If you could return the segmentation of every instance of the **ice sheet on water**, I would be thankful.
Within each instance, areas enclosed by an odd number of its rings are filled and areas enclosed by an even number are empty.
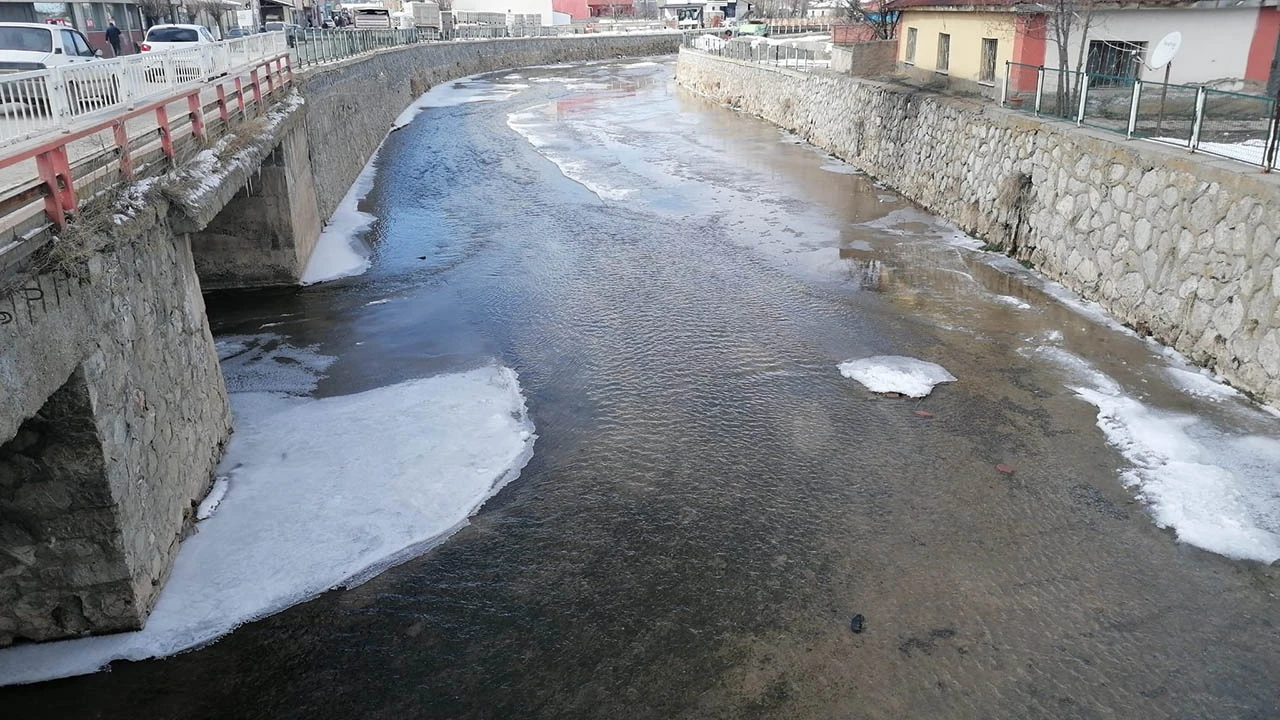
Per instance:
[[[196,516],[196,520],[205,520],[212,516],[226,494],[229,484],[227,476],[218,476],[205,498],[199,505],[197,509]]]
[[[1078,396],[1098,408],[1097,423],[1109,443],[1132,465],[1121,472],[1121,479],[1146,504],[1157,526],[1173,529],[1180,541],[1232,558],[1272,562],[1280,558],[1280,442],[1274,433],[1266,436],[1220,429],[1205,417],[1159,410],[1124,392],[1118,383],[1080,358],[1058,348],[1042,348],[1036,351],[1070,370],[1081,382],[1069,386]]]
[[[425,109],[450,107],[473,103],[504,100],[513,96],[521,90],[528,89],[528,85],[516,83],[494,83],[481,79],[477,76],[470,76],[435,86],[422,95],[400,114],[392,124],[391,130],[395,131],[406,126]],[[518,75],[507,75],[508,79],[524,79]]]
[[[881,393],[893,392],[916,398],[926,397],[936,385],[958,380],[943,367],[934,363],[904,356],[874,356],[867,358],[848,360],[837,366],[843,376],[857,381],[872,392]]]
[[[831,158],[819,166],[821,170],[837,174],[854,175],[859,175],[864,174],[862,170],[841,160]]]
[[[996,298],[999,302],[1016,308],[1022,310],[1029,310],[1032,306],[1019,298],[1011,296],[997,295]]]
[[[535,439],[515,372],[501,367],[487,367],[467,372],[415,380],[348,396],[319,399],[289,397],[268,393],[243,393],[232,396],[238,427],[221,468],[231,479],[217,512],[197,525],[197,532],[183,542],[170,577],[143,631],[16,647],[0,651],[0,684],[25,683],[92,672],[114,660],[163,656],[205,644],[248,622],[275,612],[336,586],[353,584],[426,549],[458,529],[490,497],[516,476],[530,457]]]
[[[359,210],[358,204],[372,189],[376,174],[376,162],[381,149],[380,145],[342,200],[320,235],[301,279],[303,286],[364,273],[370,265],[370,251],[358,236],[369,228],[376,219],[373,215]]]
[[[319,353],[315,346],[297,347],[288,343],[282,336],[267,333],[254,335],[228,336],[217,339],[216,344],[228,392],[261,391],[302,395],[314,391],[325,370],[335,361],[336,357]]]
[[[1215,379],[1206,372],[1171,367],[1166,368],[1166,372],[1175,385],[1185,392],[1195,396],[1212,400],[1240,397],[1239,391]]]
[[[538,153],[557,166],[563,175],[586,188],[603,201],[622,201],[632,196],[635,191],[628,188],[620,188],[606,183],[601,179],[610,175],[606,172],[595,172],[589,163],[571,158],[564,142],[556,140],[554,123],[555,104],[551,103],[533,107],[520,112],[508,114],[507,125],[527,141]]]

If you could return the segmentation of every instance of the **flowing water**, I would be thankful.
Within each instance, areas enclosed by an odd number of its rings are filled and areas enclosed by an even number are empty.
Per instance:
[[[214,334],[242,345],[287,344],[329,357],[303,392],[326,398],[498,363],[516,370],[538,438],[524,471],[448,541],[355,587],[335,590],[239,629],[205,648],[163,659],[115,663],[110,672],[0,690],[8,718],[578,718],[1275,717],[1280,715],[1280,573],[1266,563],[1280,556],[1279,421],[1009,261],[976,250],[976,244],[869,178],[765,124],[679,91],[668,59],[503,72],[462,84],[455,104],[430,108],[386,140],[364,210],[378,218],[364,238],[373,252],[367,273],[294,292],[244,292],[209,298]],[[957,378],[921,400],[873,394],[837,370],[843,360],[897,354],[938,363]]]

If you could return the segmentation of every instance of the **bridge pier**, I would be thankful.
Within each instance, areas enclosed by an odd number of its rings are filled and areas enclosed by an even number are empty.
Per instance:
[[[297,284],[320,234],[323,225],[317,205],[317,195],[310,162],[310,151],[306,128],[299,123],[285,133],[279,143],[264,159],[260,170],[248,176],[246,182],[206,227],[191,235],[196,269],[205,290]]]
[[[31,269],[0,295],[0,537],[0,647],[21,639],[37,641],[141,628],[168,573],[182,536],[189,530],[195,505],[205,494],[230,429],[229,407],[188,243],[169,229],[162,209],[153,207],[141,218],[90,240],[97,251],[80,261],[49,262],[43,269]]]

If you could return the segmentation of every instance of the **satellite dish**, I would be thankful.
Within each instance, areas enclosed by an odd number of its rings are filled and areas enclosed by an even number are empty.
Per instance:
[[[1162,68],[1171,62],[1180,47],[1182,39],[1181,32],[1174,31],[1169,33],[1160,40],[1152,50],[1147,65],[1153,70]]]

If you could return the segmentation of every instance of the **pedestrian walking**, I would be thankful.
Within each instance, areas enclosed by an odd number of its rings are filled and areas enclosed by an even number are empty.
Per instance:
[[[115,23],[113,19],[109,19],[109,25],[105,32],[106,38],[113,49],[113,56],[118,58],[121,54],[121,37],[122,33]]]

